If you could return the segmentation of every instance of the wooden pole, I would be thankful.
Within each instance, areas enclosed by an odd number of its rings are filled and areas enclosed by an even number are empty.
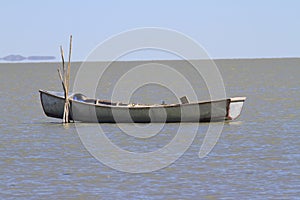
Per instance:
[[[59,67],[58,66],[58,70],[57,68],[59,76],[61,81],[64,92],[65,95],[66,91],[66,90],[63,77],[61,73],[61,71]]]
[[[72,38],[72,34],[70,37],[69,57],[68,62],[67,69],[66,69],[64,57],[64,52],[62,47],[60,47],[62,62],[62,73],[59,66],[58,69],[58,73],[63,87],[65,100],[63,118],[63,123],[69,123],[70,121],[69,112],[70,106],[69,97],[69,93],[70,75],[71,62]]]
[[[63,48],[64,47],[60,46],[61,57],[62,61],[62,72],[63,72],[62,76],[64,79],[63,79],[65,83],[65,67],[64,54]]]
[[[67,71],[67,76],[66,74],[67,81],[66,79],[68,87],[68,92],[69,90],[69,86],[70,78],[70,74],[71,60],[72,46],[72,35],[70,35],[70,39],[69,54],[68,64]]]

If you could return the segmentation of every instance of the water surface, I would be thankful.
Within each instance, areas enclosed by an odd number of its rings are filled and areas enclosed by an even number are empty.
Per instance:
[[[222,74],[228,96],[248,96],[241,117],[236,121],[226,123],[218,143],[210,154],[202,159],[198,158],[198,153],[209,124],[200,124],[196,138],[186,153],[170,166],[151,173],[133,174],[117,171],[106,166],[91,156],[81,143],[74,124],[64,126],[58,120],[45,117],[40,104],[38,89],[61,90],[61,86],[56,71],[57,63],[41,64],[37,63],[15,64],[1,64],[0,85],[1,102],[0,107],[1,112],[0,131],[1,136],[0,151],[0,199],[7,199],[113,199],[214,199],[218,198],[251,199],[297,199],[300,195],[300,138],[299,134],[300,126],[300,78],[300,59],[256,59],[252,60],[220,60],[216,62]],[[137,139],[120,132],[114,124],[107,124],[103,126],[109,138],[116,144],[125,149],[138,152],[147,152],[161,147],[170,141],[176,132],[179,124],[172,124],[166,125],[161,133],[147,140]],[[139,96],[146,101],[154,101],[153,96],[160,92],[147,88],[148,92],[140,91]],[[73,78],[79,63],[73,65]],[[96,126],[92,124],[83,124],[80,126]],[[110,88],[108,83],[103,88]],[[121,65],[132,65],[127,62]],[[174,97],[170,95],[170,102]],[[157,96],[159,100],[164,97]],[[169,62],[170,66],[175,63]]]

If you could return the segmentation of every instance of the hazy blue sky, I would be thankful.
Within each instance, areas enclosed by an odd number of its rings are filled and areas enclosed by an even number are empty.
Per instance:
[[[96,45],[111,36],[120,32],[139,27],[162,27],[176,30],[191,37],[203,46],[212,58],[271,57],[300,57],[300,0],[254,0],[248,1],[236,0],[178,1],[159,0],[143,1],[65,1],[54,0],[50,1],[28,0],[24,1],[10,0],[5,1],[0,0],[0,18],[1,22],[0,41],[0,58],[10,54],[20,54],[25,56],[34,55],[51,55],[59,57],[59,44],[67,46],[69,34],[73,34],[74,39],[73,60],[83,60]]]

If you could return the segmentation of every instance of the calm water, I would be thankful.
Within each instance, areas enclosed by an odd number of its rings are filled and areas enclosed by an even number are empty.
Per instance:
[[[61,90],[61,86],[58,80],[56,69],[57,64],[1,64],[0,85],[1,109],[0,134],[1,138],[0,149],[0,199],[136,199],[214,199],[218,198],[231,199],[296,199],[300,197],[300,81],[300,59],[246,60],[217,61],[224,80],[228,96],[248,96],[241,117],[236,121],[225,124],[224,129],[217,144],[209,155],[202,159],[197,156],[204,137],[209,124],[200,124],[198,133],[193,143],[186,153],[170,166],[151,173],[133,174],[117,171],[106,166],[92,157],[82,144],[76,131],[74,123],[64,127],[59,120],[46,118],[42,111],[37,89]],[[173,137],[178,127],[177,123],[166,125],[160,134],[148,140],[137,139],[129,136],[119,131],[116,125],[102,125],[109,138],[115,143],[125,149],[133,151],[147,151],[162,147]],[[149,90],[143,96],[150,101],[157,92]],[[80,124],[79,127],[93,127],[93,124]]]

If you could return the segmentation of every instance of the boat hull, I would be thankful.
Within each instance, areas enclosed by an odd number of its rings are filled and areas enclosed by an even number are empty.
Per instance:
[[[240,115],[244,102],[246,98],[241,97],[239,98],[232,98],[221,100],[204,102],[180,104],[156,105],[142,105],[126,104],[121,106],[117,105],[108,105],[97,103],[97,100],[91,101],[80,101],[70,98],[70,119],[75,121],[88,122],[111,123],[164,123],[187,122],[205,122],[216,121],[231,120],[235,119]],[[55,92],[51,92],[40,90],[40,96],[43,109],[45,114],[49,117],[59,118],[62,119],[63,115],[65,101],[63,95]]]

